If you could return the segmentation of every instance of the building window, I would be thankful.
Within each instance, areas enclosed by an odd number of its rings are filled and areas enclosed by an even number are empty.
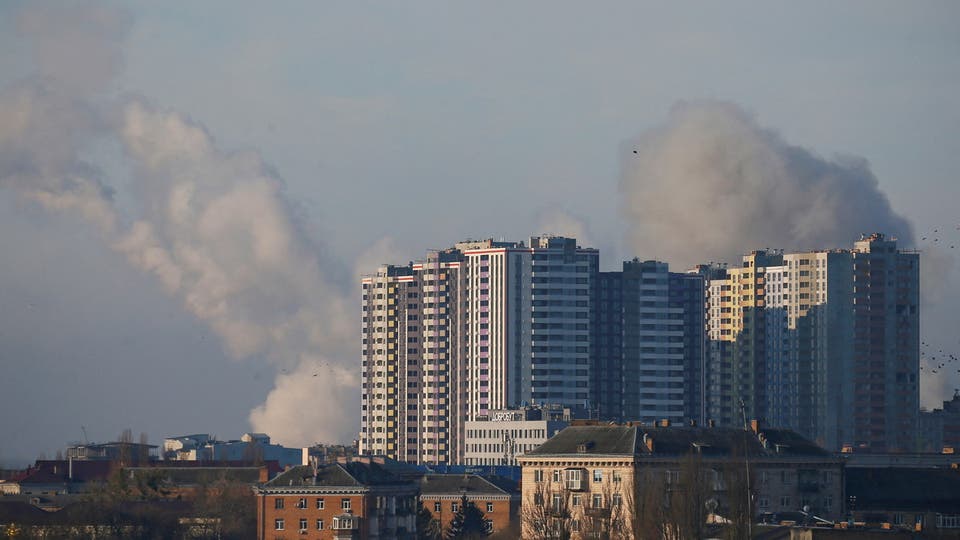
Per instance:
[[[789,496],[781,496],[780,503],[780,505],[782,509],[786,509],[790,508],[791,504],[791,501]]]
[[[552,497],[552,507],[554,512],[560,512],[562,505],[562,496],[558,494],[554,494]]]
[[[278,498],[275,499],[275,509],[283,509],[284,507],[284,499],[278,497]]]
[[[602,471],[600,470],[593,470],[593,481],[596,482],[602,482]]]
[[[301,518],[299,521],[299,530],[304,533],[307,529],[308,525],[308,520],[305,518]]]
[[[284,519],[280,518],[281,519],[275,519],[275,530],[284,530],[285,526],[284,525]]]
[[[582,473],[581,469],[566,469],[566,488],[570,490],[579,490],[583,488],[581,479]]]
[[[440,502],[435,502],[434,505],[434,511],[437,512],[441,512],[442,510],[442,503]]]
[[[341,501],[341,509],[346,510],[350,510],[351,508],[351,499],[347,498],[342,498]]]
[[[316,498],[316,508],[321,510],[325,508],[325,504],[324,499],[320,498]]]
[[[603,498],[601,494],[593,494],[592,499],[592,507],[595,508],[602,508],[602,498]]]
[[[297,508],[300,509],[306,509],[307,507],[307,499],[305,498],[299,498],[298,502],[297,503]]]
[[[614,483],[620,483],[622,479],[620,471],[616,470],[612,472],[612,478]]]
[[[451,511],[455,513],[458,511],[459,506],[457,502],[452,502],[451,505]]]
[[[581,506],[581,495],[575,493],[572,497],[572,505],[576,507]]]
[[[824,500],[824,506],[825,510],[829,511],[833,509],[832,508],[833,499],[831,495],[827,495]]]
[[[487,502],[486,505],[486,512],[488,513],[492,513],[494,510],[494,504],[491,502]]]
[[[960,515],[944,515],[938,514],[937,517],[938,524],[938,528],[945,529],[951,529],[960,528]]]
[[[535,470],[534,471],[534,481],[539,483],[543,481],[543,471],[539,469]]]
[[[622,502],[622,496],[617,493],[612,495],[612,505],[613,507],[617,507],[621,506]]]
[[[316,526],[317,530],[323,530],[324,528],[324,521],[321,519],[317,519],[316,522]]]
[[[560,482],[561,480],[561,471],[557,469],[556,469],[554,470],[553,471],[553,482]]]

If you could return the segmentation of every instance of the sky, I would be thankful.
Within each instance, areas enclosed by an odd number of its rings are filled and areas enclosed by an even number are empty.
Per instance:
[[[960,6],[953,2],[690,3],[676,6],[640,2],[404,3],[343,2],[59,3],[10,1],[0,4],[0,430],[0,463],[20,464],[79,440],[113,440],[126,427],[154,441],[190,432],[236,438],[248,430],[266,431],[287,445],[350,441],[359,429],[359,276],[385,262],[403,263],[466,238],[524,239],[538,233],[567,234],[601,250],[601,267],[614,270],[624,258],[665,259],[675,270],[696,262],[733,261],[751,249],[849,248],[860,233],[880,231],[897,236],[904,248],[921,249],[924,358],[921,401],[932,408],[960,387],[960,370],[934,370],[933,350],[960,354],[955,321],[960,292],[960,229],[958,161],[960,154]]]

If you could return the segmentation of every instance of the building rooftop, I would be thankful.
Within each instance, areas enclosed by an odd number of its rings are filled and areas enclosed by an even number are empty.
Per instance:
[[[392,473],[384,466],[374,462],[351,461],[344,463],[334,463],[318,467],[315,472],[313,466],[301,466],[293,467],[265,484],[264,488],[305,487],[323,486],[340,487],[355,487],[381,485],[401,485],[409,482]]]
[[[420,490],[423,495],[445,495],[458,494],[477,495],[483,494],[496,495],[507,495],[516,493],[518,489],[518,483],[502,477],[484,477],[473,474],[429,474],[423,476],[420,482]]]
[[[537,448],[527,453],[527,456],[541,456],[578,454],[585,455],[662,457],[681,456],[696,451],[705,456],[719,457],[734,456],[767,457],[779,456],[830,457],[830,453],[792,431],[776,429],[763,429],[756,432],[730,428],[675,426],[668,427],[629,425],[579,425],[566,428]]]

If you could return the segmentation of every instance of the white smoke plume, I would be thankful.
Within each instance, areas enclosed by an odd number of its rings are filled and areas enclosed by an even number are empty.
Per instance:
[[[622,211],[628,223],[628,243],[635,255],[667,261],[681,269],[703,261],[737,261],[740,255],[755,249],[780,248],[791,250],[843,247],[850,246],[860,233],[881,232],[900,238],[902,245],[913,246],[912,226],[893,211],[865,159],[845,157],[827,160],[806,149],[786,143],[778,134],[761,126],[736,104],[712,101],[675,104],[665,125],[639,135],[624,151],[620,189],[623,196]]]
[[[262,357],[280,370],[274,391],[249,415],[253,427],[286,444],[305,445],[320,441],[346,441],[356,435],[359,380],[351,367],[352,320],[348,316],[343,292],[332,281],[338,270],[325,267],[315,246],[303,235],[284,200],[282,184],[255,152],[229,153],[218,148],[210,134],[182,114],[153,107],[142,99],[118,99],[105,92],[120,61],[118,45],[126,28],[127,17],[96,6],[77,4],[57,10],[28,6],[22,16],[21,30],[32,39],[39,73],[0,93],[0,184],[52,211],[74,211],[97,226],[111,247],[124,254],[133,265],[156,276],[167,290],[182,301],[186,309],[211,327],[234,357]],[[97,140],[121,146],[139,196],[136,213],[115,203],[99,169],[83,158]]]
[[[550,234],[555,234],[577,239],[578,244],[584,247],[596,247],[593,237],[585,220],[574,215],[568,211],[557,208],[542,209],[537,215],[538,229],[541,233]]]

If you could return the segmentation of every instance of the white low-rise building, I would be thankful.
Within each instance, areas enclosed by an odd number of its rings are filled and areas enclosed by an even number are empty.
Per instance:
[[[498,465],[517,466],[516,458],[536,448],[568,425],[575,415],[570,408],[544,406],[492,411],[486,419],[465,422],[465,465]]]

